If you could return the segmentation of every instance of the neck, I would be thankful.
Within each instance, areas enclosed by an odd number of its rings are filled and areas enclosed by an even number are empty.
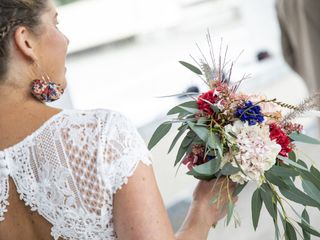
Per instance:
[[[30,109],[37,108],[35,109],[46,107],[46,105],[42,103],[37,100],[32,96],[30,88],[23,87],[21,86],[5,84],[1,84],[3,85],[0,85],[0,112],[8,110],[26,108]]]

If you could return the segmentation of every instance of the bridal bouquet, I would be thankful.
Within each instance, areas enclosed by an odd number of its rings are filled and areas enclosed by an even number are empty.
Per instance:
[[[249,181],[256,183],[257,188],[252,195],[252,214],[253,228],[257,228],[261,209],[264,204],[274,222],[276,239],[280,239],[282,230],[286,240],[294,240],[298,237],[307,240],[312,235],[320,237],[320,231],[311,226],[307,208],[320,208],[320,172],[314,165],[308,166],[297,154],[296,142],[302,142],[310,144],[320,144],[320,141],[303,134],[303,126],[292,121],[297,117],[317,107],[320,100],[320,94],[315,94],[296,106],[281,102],[276,99],[270,99],[261,95],[238,92],[239,85],[244,79],[234,82],[230,81],[233,64],[221,58],[221,51],[217,65],[213,52],[212,42],[209,33],[207,37],[210,50],[210,64],[202,54],[203,58],[196,62],[197,66],[184,62],[179,62],[200,77],[208,87],[208,91],[197,95],[188,95],[190,100],[172,108],[167,115],[171,116],[169,120],[160,125],[154,133],[148,145],[149,149],[153,148],[169,131],[173,124],[179,124],[177,133],[169,149],[170,153],[180,138],[180,142],[174,166],[184,164],[190,170],[186,173],[204,181],[223,177],[226,185],[231,181],[237,183],[236,191],[229,194],[230,200],[227,207],[227,225],[234,214],[234,206],[231,196],[239,194]],[[292,201],[303,206],[302,213],[292,206]],[[296,217],[287,216],[286,207],[290,207]],[[219,195],[213,197],[212,202],[218,202]],[[283,109],[287,109],[285,115]],[[282,223],[283,228],[278,227]],[[234,218],[237,225],[238,220]]]

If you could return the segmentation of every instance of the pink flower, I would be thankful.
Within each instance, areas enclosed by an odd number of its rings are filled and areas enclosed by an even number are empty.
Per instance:
[[[285,133],[289,134],[293,132],[296,132],[301,133],[303,129],[303,126],[301,124],[293,123],[286,123],[283,125],[283,129],[287,132]]]
[[[195,144],[195,145],[192,146],[192,152],[186,156],[182,162],[184,164],[188,167],[189,171],[190,170],[195,166],[200,165],[208,161],[207,159],[204,159],[204,146]]]

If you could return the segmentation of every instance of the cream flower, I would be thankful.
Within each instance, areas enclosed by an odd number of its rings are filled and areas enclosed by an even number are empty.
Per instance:
[[[237,152],[234,152],[234,158],[231,164],[236,167],[237,165],[236,160],[244,173],[240,171],[235,174],[230,176],[231,180],[238,183],[242,184],[250,180],[255,181],[260,185],[262,182],[262,177],[265,171],[271,168],[276,162],[276,158],[282,147],[275,142],[276,141],[271,141],[269,137],[269,129],[268,125],[256,125],[250,126],[246,123],[240,121],[236,121],[233,125],[229,124],[230,125],[225,126],[225,131],[233,133],[237,138],[231,136],[227,136],[231,146],[233,144],[237,146],[238,150]]]

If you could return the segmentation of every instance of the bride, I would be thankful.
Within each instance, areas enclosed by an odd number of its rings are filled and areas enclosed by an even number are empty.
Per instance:
[[[114,111],[100,109],[96,110],[63,110],[50,107],[43,103],[59,99],[66,86],[65,73],[65,59],[69,40],[57,28],[57,14],[53,0],[0,0],[0,150],[0,239],[11,240],[70,239],[75,240],[96,239],[115,240],[168,240],[172,239],[195,240],[207,239],[209,229],[226,215],[224,206],[227,201],[227,190],[222,181],[210,182],[200,181],[194,191],[192,203],[186,218],[179,231],[174,234],[169,222],[167,214],[156,183],[148,150],[133,125],[122,115]],[[219,201],[210,205],[210,199],[222,189]],[[232,184],[230,191],[235,190]]]

